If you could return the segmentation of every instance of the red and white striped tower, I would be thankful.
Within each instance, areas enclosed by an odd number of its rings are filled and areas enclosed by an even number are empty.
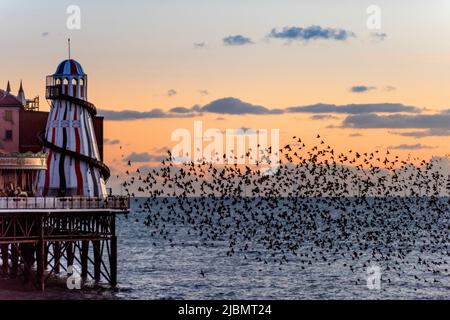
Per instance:
[[[46,98],[51,101],[51,108],[47,122],[46,131],[40,137],[42,143],[46,152],[48,151],[47,170],[40,173],[37,190],[41,196],[75,196],[98,197],[102,198],[107,196],[105,180],[109,178],[109,169],[101,162],[93,124],[93,118],[96,113],[95,106],[87,101],[87,76],[79,63],[69,57],[69,59],[61,62],[53,75],[47,76],[46,91]]]

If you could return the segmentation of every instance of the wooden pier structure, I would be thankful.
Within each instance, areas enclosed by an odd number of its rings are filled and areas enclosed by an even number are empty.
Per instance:
[[[117,252],[116,215],[128,214],[130,202],[128,197],[91,198],[87,197],[25,197],[23,198],[0,198],[0,259],[1,263],[0,274],[11,277],[22,277],[24,281],[34,283],[38,289],[44,290],[47,282],[51,277],[63,276],[76,273],[84,280],[92,280],[96,282],[105,281],[115,287],[117,283]]]

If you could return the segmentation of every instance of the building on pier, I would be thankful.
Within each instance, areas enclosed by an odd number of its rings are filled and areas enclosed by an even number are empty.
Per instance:
[[[54,74],[47,77],[46,90],[46,97],[51,103],[51,109],[49,114],[45,131],[41,137],[45,150],[48,154],[47,163],[47,170],[40,173],[37,189],[40,196],[56,196],[60,197],[71,196],[83,196],[103,198],[107,196],[105,182],[109,177],[109,169],[103,163],[100,154],[94,128],[93,119],[96,115],[96,107],[87,100],[87,76],[79,63],[72,59],[67,59],[59,64]]]
[[[14,193],[24,193],[28,196],[32,196],[36,195],[37,181],[40,171],[47,168],[47,155],[43,153],[43,148],[42,144],[39,140],[39,134],[46,129],[49,112],[39,111],[39,95],[32,99],[26,99],[25,92],[21,81],[17,96],[12,94],[10,82],[8,81],[5,91],[0,89],[0,196],[11,195]],[[103,117],[93,116],[93,130],[97,144],[98,154],[101,161],[103,158]],[[13,190],[13,193],[7,192]]]

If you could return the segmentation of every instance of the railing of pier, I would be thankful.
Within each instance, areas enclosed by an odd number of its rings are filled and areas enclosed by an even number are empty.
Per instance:
[[[128,211],[130,207],[130,197],[114,196],[112,197],[101,198],[95,197],[0,197],[0,210],[5,209],[11,210],[20,209],[24,210],[43,209],[55,210],[66,209],[68,210],[73,209],[104,209]]]

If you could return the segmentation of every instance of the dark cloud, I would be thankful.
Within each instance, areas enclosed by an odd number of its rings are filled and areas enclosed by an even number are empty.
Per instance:
[[[397,88],[393,86],[385,86],[384,89],[386,91],[395,91]]]
[[[332,115],[324,114],[315,114],[317,115],[312,115],[310,118],[310,119],[315,120],[325,120],[338,119],[338,117]]]
[[[450,114],[419,115],[382,115],[384,116],[373,114],[362,114],[358,115],[352,115],[347,117],[343,122],[342,127],[351,128],[378,128],[405,129],[409,128],[426,129],[450,129]]]
[[[218,113],[225,114],[271,114],[294,113],[312,113],[321,114],[325,113],[344,114],[355,114],[378,113],[417,113],[421,111],[419,108],[396,103],[364,104],[351,104],[345,105],[323,104],[319,104],[303,106],[289,107],[285,109],[269,109],[263,106],[255,105],[241,101],[240,99],[230,97],[213,101],[201,108],[202,112]]]
[[[159,154],[167,154],[168,152],[171,148],[167,146],[162,147],[156,148],[153,151]]]
[[[390,133],[406,137],[412,137],[418,139],[427,137],[442,136],[450,136],[450,129],[427,129],[429,130],[419,131],[399,132],[392,132]]]
[[[165,156],[161,155],[152,155],[146,152],[139,153],[133,152],[131,154],[127,156],[124,160],[126,162],[130,161],[131,162],[136,162],[140,163],[147,162],[159,162],[165,159]]]
[[[402,104],[394,103],[380,103],[376,104],[351,104],[345,105],[323,104],[318,104],[305,106],[291,107],[287,109],[287,112],[296,113],[326,113],[349,114],[357,114],[378,113],[376,112],[385,113],[397,113],[401,112],[412,113],[416,113],[421,112],[419,108],[411,106],[406,106]]]
[[[115,111],[111,110],[98,110],[99,114],[103,116],[106,120],[119,121],[132,120],[145,119],[164,118],[168,118],[191,117],[197,115],[193,113],[185,114],[187,113],[180,114],[163,112],[161,109],[153,109],[149,111],[142,111],[144,112],[132,110]]]
[[[382,32],[373,32],[375,33],[371,33],[371,37],[375,39],[380,41],[384,41],[387,37],[387,34]]]
[[[171,97],[177,95],[177,91],[173,89],[169,89],[167,92],[167,96]]]
[[[246,127],[242,127],[235,130],[235,134],[238,135],[244,135],[248,136],[255,135],[259,133],[259,129],[255,129]]]
[[[435,147],[432,147],[420,144],[411,144],[413,145],[405,144],[400,144],[402,145],[392,146],[388,147],[388,149],[397,150],[414,150],[427,149],[431,149]]]
[[[223,42],[225,45],[232,46],[240,46],[244,45],[251,44],[253,43],[251,39],[247,37],[240,35],[232,35],[234,36],[230,36],[223,38]]]
[[[156,169],[156,170],[160,170],[161,167],[159,166],[154,166],[144,165],[137,168],[142,172],[145,172],[146,173]]]
[[[329,40],[344,41],[351,37],[357,37],[353,32],[342,29],[329,28],[325,28],[315,25],[305,27],[285,27],[279,32],[276,28],[272,29],[268,37],[272,38],[288,40],[289,41],[295,40],[302,41],[318,40],[320,39]]]
[[[358,86],[354,86],[350,88],[350,91],[354,93],[362,93],[374,90],[376,90],[376,87],[371,86],[359,85]]]
[[[206,112],[222,114],[232,114],[236,115],[249,114],[278,114],[282,113],[282,110],[271,110],[265,107],[244,102],[236,98],[229,97],[216,100],[202,107],[200,111]]]
[[[115,145],[120,144],[120,140],[116,139],[104,139],[103,142],[105,144],[111,145]]]
[[[124,159],[125,163],[126,161],[137,162],[149,162],[150,160],[150,154],[146,152],[140,153],[133,152]]]
[[[193,109],[192,108],[180,107],[175,107],[171,109],[170,108],[170,112],[174,113],[178,113],[185,114],[192,113]]]
[[[350,137],[359,137],[364,136],[362,134],[358,133],[353,133],[348,136]]]
[[[121,111],[105,110],[99,110],[99,114],[105,117],[106,120],[115,121],[160,118],[182,118],[199,116],[203,113],[227,114],[238,115],[250,114],[257,115],[268,115],[288,113],[307,113],[316,114],[311,118],[315,120],[327,119],[332,119],[333,114],[349,114],[353,115],[375,113],[418,113],[422,111],[419,108],[396,103],[364,104],[351,104],[345,105],[323,104],[289,107],[285,109],[270,109],[264,106],[248,103],[236,98],[230,97],[213,101],[203,106],[196,105],[190,108],[181,106],[172,108],[168,111],[164,111],[156,108],[149,111],[145,111],[125,110]]]

